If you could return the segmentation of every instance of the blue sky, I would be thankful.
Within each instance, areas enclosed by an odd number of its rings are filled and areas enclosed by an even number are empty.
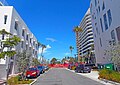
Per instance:
[[[72,30],[73,30],[73,27],[79,25],[80,22],[87,10],[89,6],[90,0],[7,0],[8,4],[14,6],[17,11],[23,19],[29,28],[40,42],[46,45],[47,47],[44,52],[44,54],[45,58],[50,59],[54,57],[61,59],[65,56],[69,56],[70,54],[69,46],[72,45],[75,49],[73,50],[73,54],[77,53],[76,52],[76,49],[75,34]]]

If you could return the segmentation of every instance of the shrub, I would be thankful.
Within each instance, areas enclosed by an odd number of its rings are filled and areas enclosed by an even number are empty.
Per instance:
[[[101,69],[103,70],[100,70],[99,74],[99,78],[101,78],[113,81],[120,83],[120,73],[115,71],[106,69]]]
[[[18,76],[10,78],[7,82],[9,85],[13,85],[24,84],[29,84],[34,80],[22,80],[21,81],[20,76]]]

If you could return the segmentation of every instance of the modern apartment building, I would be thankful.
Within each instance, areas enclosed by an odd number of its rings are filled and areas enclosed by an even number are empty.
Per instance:
[[[96,58],[96,62],[99,63],[105,64],[107,63],[111,63],[109,59],[110,56],[105,55],[105,50],[109,50],[111,48],[107,47],[109,46],[109,42],[111,41],[115,41],[117,44],[120,40],[120,20],[119,22],[120,18],[120,0],[91,0],[90,4],[90,8],[92,19],[93,32],[94,36],[95,52]]]
[[[38,42],[35,36],[34,35],[29,29],[25,23],[17,12],[14,8],[13,6],[4,6],[4,4],[1,4],[0,9],[0,30],[4,29],[8,32],[9,32],[14,35],[16,35],[21,38],[21,42],[15,47],[15,49],[18,53],[18,51],[21,52],[24,50],[29,50],[31,52],[32,56],[33,57],[37,58],[38,52]],[[17,57],[15,56],[14,56],[10,58],[0,59],[0,79],[3,78],[1,79],[5,79],[7,74],[6,71],[7,70],[9,70],[10,74],[14,74],[17,73],[17,68],[16,61],[15,61]],[[0,40],[4,39],[3,36],[0,36]]]
[[[80,52],[79,52],[81,57],[85,59],[89,59],[87,61],[87,63],[95,63],[94,47],[93,33],[92,28],[91,17],[90,13],[90,9],[89,8],[81,21],[80,25],[79,26],[81,29],[82,27],[82,32],[79,32],[79,48],[78,48]]]

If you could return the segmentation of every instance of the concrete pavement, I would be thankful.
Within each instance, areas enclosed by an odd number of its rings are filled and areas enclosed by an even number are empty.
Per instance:
[[[37,80],[34,85],[106,85],[99,82],[93,80],[89,78],[87,78],[83,76],[77,74],[73,72],[69,71],[65,69],[58,68],[55,68],[51,69],[46,73],[40,76]]]
[[[115,85],[113,84],[108,82],[102,81],[98,79],[99,75],[97,74],[100,72],[96,71],[91,71],[91,73],[75,73],[77,74],[91,79],[101,83],[107,85]],[[76,72],[73,70],[66,69],[68,70],[74,73]]]

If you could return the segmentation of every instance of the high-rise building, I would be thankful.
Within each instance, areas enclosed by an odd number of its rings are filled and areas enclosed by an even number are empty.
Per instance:
[[[1,3],[1,2],[5,0],[0,0],[0,18],[1,18],[0,21],[0,30],[4,29],[8,32],[21,38],[21,42],[14,48],[17,52],[22,52],[24,50],[29,50],[32,56],[32,57],[37,58],[38,54],[38,42],[35,36],[34,35],[29,29],[25,23],[17,12],[14,8],[13,6],[4,6],[5,1],[4,3]],[[9,70],[9,74],[13,74],[17,73],[17,67],[16,63],[15,59],[16,61],[16,56],[12,56],[14,57],[8,58],[0,59],[0,80],[1,78],[5,79],[7,74],[7,71],[5,70]],[[2,38],[5,36],[0,36],[0,40],[4,39],[6,38]]]
[[[81,21],[79,26],[82,30],[82,32],[79,32],[79,40],[78,38],[79,42],[78,40],[79,44],[79,49],[78,47],[80,55],[82,57],[82,61],[83,60],[87,63],[95,63],[94,47],[93,33],[92,28],[91,17],[90,13],[90,9],[89,8]]]
[[[109,50],[110,49],[109,46],[110,41],[113,41],[117,43],[120,41],[120,20],[119,22],[120,18],[120,10],[119,12],[120,8],[120,0],[91,0],[90,4],[90,8],[92,19],[92,23],[94,38],[95,49],[96,61],[99,64],[100,63],[104,64],[109,63],[111,63],[110,58],[111,57],[105,54],[105,50]]]

